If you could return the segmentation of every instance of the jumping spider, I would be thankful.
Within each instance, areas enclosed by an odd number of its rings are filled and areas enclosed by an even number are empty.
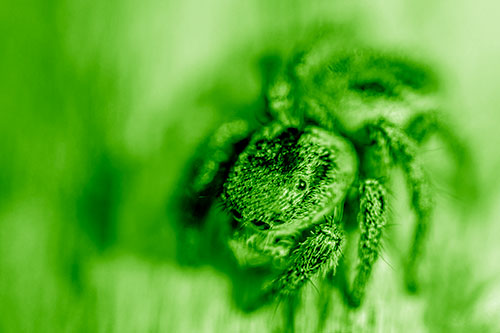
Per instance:
[[[457,155],[461,155],[457,138],[438,112],[437,81],[429,68],[404,57],[364,48],[341,47],[327,38],[312,44],[283,63],[268,80],[263,94],[265,119],[260,126],[252,126],[248,121],[240,120],[224,124],[211,136],[200,150],[188,183],[184,207],[192,224],[201,226],[213,202],[217,201],[231,217],[228,225],[212,224],[211,228],[227,231],[226,242],[236,264],[241,267],[260,267],[265,276],[252,305],[244,303],[243,308],[251,309],[275,298],[294,295],[313,277],[319,276],[330,282],[335,281],[336,268],[349,263],[343,263],[343,250],[346,245],[345,229],[353,225],[359,225],[358,259],[353,282],[341,282],[347,305],[357,308],[362,302],[371,273],[381,251],[381,239],[391,203],[386,193],[393,166],[399,166],[404,172],[416,223],[405,267],[405,281],[409,291],[416,288],[416,268],[433,211],[433,192],[417,156],[417,148],[430,134],[439,133]]]

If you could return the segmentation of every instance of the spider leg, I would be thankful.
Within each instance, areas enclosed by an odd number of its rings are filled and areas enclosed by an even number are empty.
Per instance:
[[[177,226],[177,256],[179,262],[192,265],[204,260],[204,257],[212,257],[208,253],[222,255],[229,252],[224,236],[231,231],[231,220],[224,221],[225,223],[220,223],[220,217],[210,215],[210,209],[220,194],[224,182],[227,177],[230,168],[235,161],[239,153],[245,148],[251,134],[248,124],[242,120],[222,124],[197,150],[191,164],[191,169],[187,172],[180,189],[181,194],[176,204],[179,216]],[[227,262],[227,260],[220,260],[216,262]]]
[[[416,223],[407,263],[405,266],[405,280],[408,290],[415,291],[417,287],[416,278],[416,272],[417,262],[423,250],[423,241],[427,233],[433,206],[433,198],[432,191],[423,169],[416,159],[416,143],[399,128],[383,120],[375,124],[367,127],[370,139],[379,142],[385,142],[388,148],[392,160],[401,166],[406,176],[407,184],[410,192],[411,204],[416,216]]]
[[[325,223],[316,225],[309,236],[294,249],[291,254],[288,268],[276,279],[272,283],[269,290],[272,295],[285,296],[295,294],[301,287],[318,273],[321,272],[325,273],[335,269],[341,256],[345,237],[343,231],[340,226],[334,223],[332,217],[327,217]]]
[[[360,186],[360,209],[357,217],[360,228],[360,237],[358,247],[358,253],[359,261],[357,267],[357,272],[352,285],[351,291],[348,295],[348,304],[353,307],[358,307],[363,299],[365,292],[367,283],[370,277],[374,264],[378,258],[381,247],[381,242],[382,230],[386,222],[387,209],[385,189],[377,180],[369,179],[363,182]]]
[[[330,272],[334,272],[341,257],[345,240],[344,233],[337,221],[336,217],[327,217],[324,223],[317,225],[310,231],[310,235],[291,252],[288,268],[275,279],[270,284],[266,289],[265,294],[267,299],[277,298],[284,301],[285,307],[285,323],[287,331],[293,331],[293,320],[299,295],[299,291],[306,283],[319,274],[325,276]]]
[[[246,146],[250,138],[251,132],[246,121],[240,120],[226,123],[216,129],[209,139],[200,146],[195,156],[192,164],[193,166],[188,175],[181,206],[186,216],[186,222],[191,225],[198,225],[203,221],[215,199],[220,195],[223,183],[227,177],[230,167],[235,162],[238,155]]]
[[[415,140],[418,144],[422,144],[433,135],[437,134],[439,138],[446,146],[451,153],[455,161],[456,168],[453,181],[458,193],[469,202],[478,197],[478,192],[474,170],[473,160],[471,152],[460,136],[449,126],[447,122],[443,121],[438,113],[434,112],[418,113],[411,118],[406,126],[405,130],[409,137]]]
[[[357,211],[357,220],[360,230],[360,235],[358,245],[358,262],[356,268],[356,273],[352,285],[349,284],[347,276],[347,268],[344,261],[339,266],[337,277],[330,274],[329,278],[330,282],[336,284],[343,294],[345,302],[351,307],[355,308],[359,306],[363,300],[367,284],[371,275],[374,265],[378,258],[381,248],[382,231],[386,223],[387,217],[386,191],[384,187],[378,180],[372,179],[365,179],[358,188],[359,195],[352,199],[359,202],[359,208]]]

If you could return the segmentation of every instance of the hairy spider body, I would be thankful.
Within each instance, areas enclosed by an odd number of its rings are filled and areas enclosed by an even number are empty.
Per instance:
[[[355,221],[359,227],[358,259],[352,284],[345,275],[339,284],[345,295],[347,304],[355,308],[362,302],[367,284],[380,252],[383,230],[390,204],[386,194],[392,166],[399,166],[405,174],[412,207],[416,216],[415,229],[405,269],[405,280],[409,290],[415,290],[417,261],[421,253],[433,206],[432,192],[417,156],[417,145],[432,132],[453,133],[437,115],[437,82],[431,71],[426,67],[407,59],[366,49],[346,49],[327,38],[314,43],[284,63],[274,76],[263,81],[268,84],[263,90],[267,108],[263,110],[268,120],[259,128],[252,128],[247,121],[239,120],[221,126],[205,144],[194,165],[186,199],[191,224],[201,225],[212,203],[218,200],[229,214],[233,222],[227,236],[227,244],[240,267],[266,267],[269,278],[262,283],[253,302],[241,306],[250,310],[277,297],[296,295],[305,283],[319,274],[331,281],[343,259],[343,249],[346,245],[343,226]],[[453,141],[455,137],[449,135],[442,139]],[[457,153],[460,149],[451,144]]]

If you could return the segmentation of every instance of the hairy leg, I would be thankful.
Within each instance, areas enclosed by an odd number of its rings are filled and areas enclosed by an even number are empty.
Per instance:
[[[316,226],[310,231],[310,235],[291,252],[288,268],[267,286],[264,293],[264,298],[267,300],[278,298],[284,305],[284,313],[285,329],[291,333],[294,329],[294,318],[300,290],[306,283],[319,274],[324,277],[329,273],[334,272],[342,255],[345,239],[343,231],[338,223],[341,219],[337,217],[327,217],[323,223]]]
[[[374,264],[378,258],[381,247],[382,230],[386,222],[387,211],[385,188],[376,180],[370,179],[363,182],[360,187],[360,209],[358,215],[358,223],[360,227],[360,237],[358,247],[358,254],[359,260],[356,271],[357,270],[348,299],[349,305],[355,307],[359,306],[365,294],[366,286],[372,271]]]
[[[457,158],[464,158],[459,156],[465,152],[465,146],[462,141],[462,140],[449,126],[447,122],[443,120],[441,114],[434,112],[427,112],[423,113],[419,113],[413,116],[406,125],[405,131],[407,135],[418,143],[422,143],[430,137],[431,135],[436,134],[440,135],[442,139],[457,156]]]
[[[311,231],[311,235],[304,240],[291,254],[288,269],[270,284],[269,292],[273,295],[278,296],[285,296],[294,294],[307,282],[318,273],[322,272],[325,274],[330,270],[335,270],[342,253],[344,242],[344,234],[340,226],[334,223],[332,218],[328,217],[323,224],[318,225]]]
[[[339,267],[338,276],[330,275],[331,282],[336,283],[339,288],[342,292],[346,303],[353,308],[359,307],[364,298],[366,287],[372,272],[374,265],[378,258],[381,250],[381,244],[382,232],[387,220],[386,190],[377,180],[371,179],[366,179],[359,187],[359,195],[357,198],[359,202],[359,209],[357,215],[357,220],[360,230],[360,235],[358,245],[358,262],[356,268],[356,273],[352,285],[349,284],[347,276],[347,268],[343,262]]]
[[[405,266],[405,280],[407,287],[410,291],[415,291],[417,287],[416,279],[416,272],[417,262],[422,253],[423,245],[423,241],[427,233],[433,206],[433,198],[431,189],[422,167],[416,159],[416,143],[410,138],[399,128],[385,121],[379,121],[377,124],[368,126],[368,132],[371,139],[380,142],[385,142],[389,150],[392,160],[399,164],[405,173],[410,194],[411,200],[411,204],[416,215],[416,223],[412,242],[407,262]]]
[[[382,232],[387,219],[386,189],[377,180],[369,179],[361,183],[358,189],[359,194],[351,199],[359,205],[359,209],[357,209],[357,220],[360,230],[360,236],[358,244],[358,260],[355,276],[352,284],[348,282],[346,262],[342,261],[337,268],[337,274],[332,270],[326,275],[326,282],[322,286],[322,292],[319,298],[319,318],[318,331],[322,330],[326,321],[330,306],[330,294],[331,286],[334,285],[342,291],[346,304],[354,308],[358,307],[361,303],[364,297],[366,288],[374,266],[381,250],[381,244]],[[345,216],[344,220],[349,217]]]
[[[192,168],[189,173],[185,186],[182,202],[183,213],[187,215],[185,219],[188,224],[193,225],[200,225],[208,212],[213,202],[219,195],[228,172],[231,166],[235,161],[238,155],[246,146],[251,134],[248,124],[242,120],[238,120],[232,122],[226,123],[219,127],[210,137],[206,142],[199,147],[192,164]]]
[[[407,134],[419,144],[423,143],[433,135],[438,135],[439,139],[443,142],[451,153],[455,161],[456,168],[454,176],[452,180],[460,197],[471,203],[477,196],[478,193],[476,177],[474,173],[473,161],[470,150],[459,135],[450,127],[448,123],[443,120],[440,115],[434,112],[416,114],[408,123],[405,130]]]
[[[229,252],[224,236],[230,231],[231,220],[225,218],[221,219],[211,207],[219,195],[228,172],[241,150],[245,147],[251,133],[249,127],[245,121],[240,120],[224,124],[220,127],[198,148],[183,182],[180,186],[180,196],[176,204],[179,213],[177,226],[177,258],[180,263],[192,265],[203,262],[212,254],[222,255]],[[226,263],[228,260],[218,260]]]

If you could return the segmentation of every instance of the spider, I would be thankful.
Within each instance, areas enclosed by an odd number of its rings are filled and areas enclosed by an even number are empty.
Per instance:
[[[375,264],[380,256],[383,235],[391,203],[387,194],[393,166],[400,167],[404,173],[415,218],[415,226],[404,270],[405,283],[409,290],[417,289],[417,267],[433,212],[433,191],[417,155],[417,147],[433,134],[439,134],[457,156],[463,156],[459,139],[438,111],[438,82],[430,68],[405,57],[362,47],[345,47],[328,37],[310,44],[270,70],[263,92],[265,119],[255,126],[243,119],[225,123],[208,138],[195,160],[187,187],[184,207],[191,225],[202,225],[213,203],[218,202],[228,214],[228,224],[219,219],[208,228],[219,231],[237,267],[258,268],[264,278],[257,283],[253,305],[247,304],[241,307],[252,309],[270,300],[295,296],[308,281],[318,277],[330,282],[338,281],[339,269],[346,264],[343,254],[348,229],[359,233],[358,256],[353,280],[341,282],[347,305],[356,309],[361,304]]]

